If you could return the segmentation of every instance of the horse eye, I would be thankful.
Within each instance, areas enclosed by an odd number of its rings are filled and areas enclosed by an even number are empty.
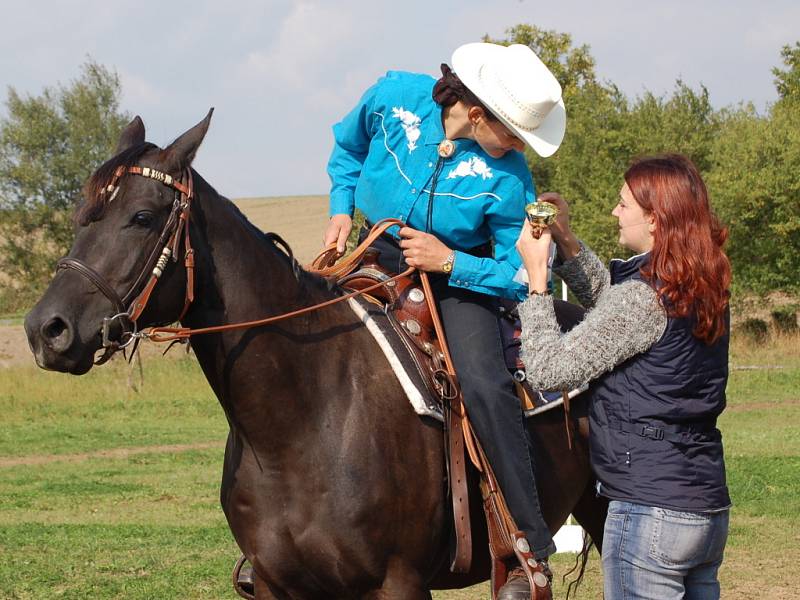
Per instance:
[[[138,226],[143,227],[148,227],[152,224],[153,220],[153,214],[148,211],[140,211],[135,214],[132,219],[132,223]]]

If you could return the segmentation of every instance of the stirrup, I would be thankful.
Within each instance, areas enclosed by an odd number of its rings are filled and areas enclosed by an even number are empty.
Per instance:
[[[247,560],[245,556],[241,554],[234,567],[232,573],[232,583],[234,588],[238,595],[247,600],[255,600],[254,591],[254,584],[253,569],[251,565],[247,564]]]

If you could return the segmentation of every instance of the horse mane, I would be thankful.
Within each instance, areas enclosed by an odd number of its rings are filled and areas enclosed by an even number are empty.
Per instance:
[[[120,152],[104,163],[93,173],[84,185],[82,193],[84,199],[77,209],[75,215],[76,222],[82,226],[101,218],[110,200],[110,194],[105,193],[106,189],[112,182],[116,171],[118,167],[128,168],[135,165],[144,154],[153,149],[159,149],[156,145],[148,142],[144,142],[132,146]]]
[[[290,263],[295,277],[301,286],[310,291],[319,291],[329,295],[339,290],[333,281],[306,270],[299,263],[295,258],[289,244],[278,235],[271,232],[265,232],[251,222],[241,210],[233,201],[218,194],[220,198],[225,199],[231,209],[243,222],[251,233],[260,241],[266,244],[282,258]]]

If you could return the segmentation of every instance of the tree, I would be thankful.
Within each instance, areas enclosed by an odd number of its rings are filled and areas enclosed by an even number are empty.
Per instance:
[[[800,100],[800,42],[795,42],[794,46],[787,45],[782,48],[781,54],[786,70],[775,68],[772,71],[776,78],[775,82],[777,90],[781,99],[788,99],[792,98]]]
[[[566,134],[561,147],[553,157],[544,160],[527,150],[528,162],[539,192],[558,191],[568,199],[574,228],[577,234],[605,260],[626,253],[618,244],[615,221],[610,213],[617,202],[624,172],[635,156],[665,152],[682,152],[691,157],[702,171],[708,168],[711,149],[718,123],[705,87],[695,92],[678,79],[673,95],[666,97],[656,96],[649,92],[631,102],[612,82],[598,82],[594,69],[595,62],[587,45],[574,46],[570,35],[541,29],[531,25],[518,25],[507,30],[505,40],[492,40],[487,36],[483,40],[501,44],[522,43],[532,48],[561,83],[568,116]]]
[[[708,180],[713,199],[723,220],[729,227],[730,236],[727,249],[733,265],[735,290],[765,293],[776,290],[794,293],[800,292],[800,271],[797,266],[797,259],[800,254],[800,44],[783,47],[782,55],[786,70],[772,69],[780,99],[771,106],[766,116],[759,116],[751,105],[725,112],[721,130],[713,149],[713,165]]]
[[[23,306],[39,293],[52,274],[53,263],[69,249],[73,234],[70,212],[78,200],[84,179],[112,153],[122,128],[131,118],[119,110],[121,88],[118,74],[90,60],[81,66],[81,76],[68,85],[45,89],[40,96],[22,96],[13,88],[9,88],[7,101],[8,117],[0,122],[0,239],[2,246],[0,270],[10,282],[0,300],[4,310],[12,310]]]
[[[494,39],[484,35],[484,41],[503,45],[520,44],[529,46],[543,61],[562,85],[562,92],[568,116],[566,136],[559,151],[552,157],[544,159],[526,149],[526,155],[538,192],[558,191],[568,198],[574,226],[578,235],[603,255],[609,255],[616,246],[616,239],[611,237],[610,200],[616,197],[616,191],[609,196],[608,190],[621,175],[618,148],[624,123],[620,119],[627,101],[614,85],[598,83],[594,69],[595,63],[587,45],[574,46],[570,35],[527,24],[520,24],[506,30],[506,38]]]

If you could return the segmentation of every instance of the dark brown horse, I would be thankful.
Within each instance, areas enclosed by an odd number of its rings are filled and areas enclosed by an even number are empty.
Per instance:
[[[462,576],[448,572],[449,514],[440,423],[416,416],[373,338],[346,304],[339,304],[270,326],[194,337],[191,345],[230,425],[222,474],[221,504],[237,543],[256,569],[256,598],[350,598],[411,600],[431,598],[429,590],[467,586],[490,577],[485,528],[478,496],[472,499],[475,548],[472,572]],[[94,271],[92,278],[74,268],[60,269],[42,298],[25,320],[26,332],[39,367],[77,374],[88,372],[101,345],[101,323],[119,310],[108,297],[130,298],[140,284],[137,276],[145,270],[174,204],[174,189],[154,179],[128,174],[120,179],[118,194],[103,193],[118,166],[149,167],[178,177],[191,171],[195,195],[189,227],[196,258],[195,298],[181,324],[190,327],[216,325],[280,314],[336,296],[325,281],[303,270],[195,172],[188,170],[209,125],[210,115],[163,150],[145,142],[144,126],[138,117],[124,130],[115,156],[92,176],[77,216],[77,235],[69,256]],[[587,424],[578,402],[572,416],[581,433],[572,451],[567,448],[562,411],[554,410],[529,422],[539,452],[536,469],[545,518],[554,532],[572,512],[599,544],[606,505],[594,496],[586,445]],[[183,309],[187,275],[182,261],[169,261],[139,322],[140,326],[173,322]],[[118,318],[107,333],[120,337]]]

